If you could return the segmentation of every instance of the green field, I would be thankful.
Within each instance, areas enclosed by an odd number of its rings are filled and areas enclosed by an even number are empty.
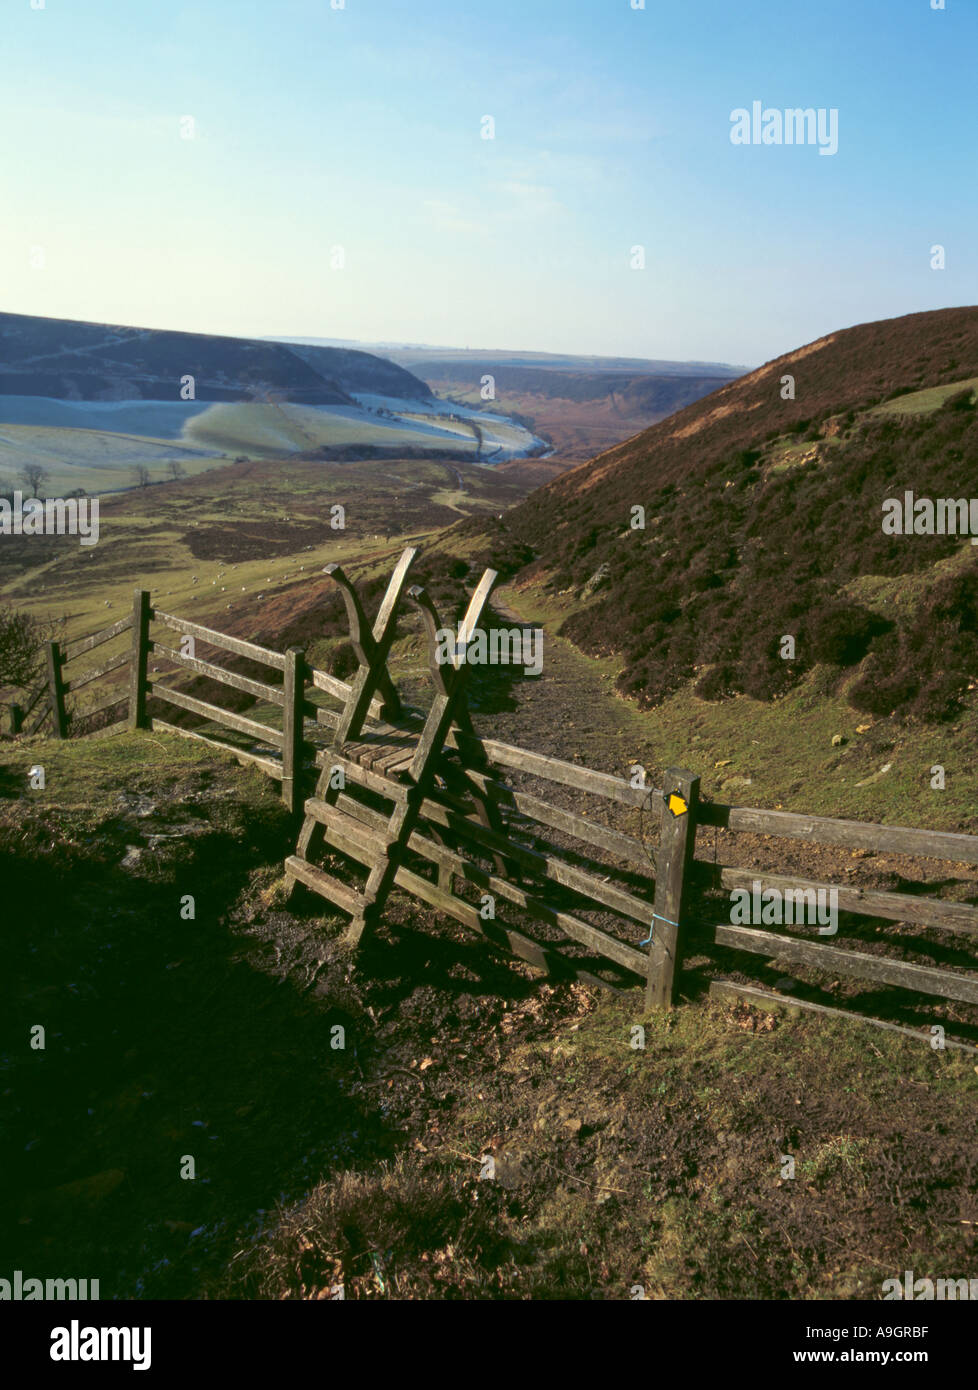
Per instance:
[[[954,383],[925,389],[897,396],[866,413],[880,415],[924,415],[933,413],[941,407],[948,398],[968,388],[973,392],[978,390],[978,377],[970,377]]]
[[[443,463],[431,458],[336,462],[289,459],[270,462],[237,463],[162,486],[131,490],[101,499],[99,544],[83,547],[72,537],[7,537],[4,541],[0,596],[42,619],[62,622],[67,641],[111,623],[131,606],[133,587],[148,588],[162,608],[238,632],[285,624],[290,607],[307,601],[309,586],[328,562],[392,564],[404,543],[422,544],[461,516],[500,511],[526,493],[518,474],[461,462]],[[336,503],[345,509],[343,530],[331,526]]]

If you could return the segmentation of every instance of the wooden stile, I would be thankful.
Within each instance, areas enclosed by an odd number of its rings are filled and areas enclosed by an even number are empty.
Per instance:
[[[540,940],[535,931],[557,933],[615,968],[644,978],[648,1008],[670,1007],[691,921],[692,891],[749,888],[756,882],[785,896],[836,893],[838,910],[978,940],[978,906],[927,893],[882,891],[693,859],[697,826],[978,865],[978,836],[699,802],[699,780],[691,771],[670,770],[660,791],[635,787],[623,778],[478,735],[467,704],[468,663],[438,661],[439,613],[423,588],[405,589],[415,550],[401,554],[372,626],[351,581],[338,565],[326,568],[343,595],[359,669],[350,683],[308,667],[300,647],[283,654],[151,607],[149,592],[136,589],[131,613],[104,629],[66,644],[47,643],[44,678],[22,707],[11,706],[12,729],[36,733],[50,716],[55,738],[66,738],[72,724],[64,699],[130,664],[128,685],[117,683],[80,720],[126,703],[126,719],[87,737],[146,727],[204,742],[280,780],[283,803],[304,815],[295,851],[286,861],[287,876],[329,900],[350,917],[346,940],[354,946],[377,925],[390,891],[397,887],[539,967],[608,988],[610,983],[561,955],[558,942]],[[945,969],[827,943],[822,939],[714,922],[709,937],[718,946],[978,1006],[978,969]],[[406,592],[421,616],[435,698],[426,719],[404,707],[387,667],[399,606]],[[168,686],[147,671],[150,651],[175,668],[206,677],[283,711],[281,730]],[[614,825],[525,789],[524,779],[552,784],[626,809],[658,805],[662,833],[656,851]],[[282,672],[281,686],[249,678],[149,637],[151,621]],[[149,694],[262,745],[258,750],[146,716]],[[850,1018],[863,1016],[770,994],[757,986],[714,980],[711,994]],[[497,577],[487,569],[472,595],[458,635],[464,650],[481,621]],[[65,665],[132,630],[126,650],[66,680]],[[519,927],[486,919],[463,894],[481,893],[520,913]],[[367,881],[358,889],[314,861],[321,850],[342,854]],[[332,709],[307,697],[314,690],[340,703]],[[655,881],[651,905],[642,890],[642,878]],[[879,1019],[866,1022],[922,1036]],[[644,954],[636,926],[651,938]]]

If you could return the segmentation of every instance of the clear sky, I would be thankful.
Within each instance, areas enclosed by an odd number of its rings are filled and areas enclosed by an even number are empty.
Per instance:
[[[472,0],[277,0],[42,0],[2,0],[0,307],[9,311],[231,334],[316,336],[759,363],[840,326],[930,308],[978,302],[978,121],[978,0],[947,0],[944,12],[921,0],[644,0]],[[731,111],[757,101],[770,108],[837,108],[839,152],[824,157],[815,146],[732,145]],[[946,246],[946,270],[931,269],[932,245]],[[645,270],[631,269],[632,246],[645,247]],[[494,117],[495,139],[481,139],[483,116]],[[181,138],[183,117],[193,116],[195,139]]]

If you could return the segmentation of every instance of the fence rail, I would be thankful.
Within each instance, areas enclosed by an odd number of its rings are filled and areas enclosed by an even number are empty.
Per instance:
[[[864,950],[855,950],[753,924],[722,922],[712,926],[712,941],[720,946],[792,965],[797,965],[945,1000],[978,1005],[978,958],[957,969],[940,968]],[[813,845],[865,849],[964,866],[978,863],[978,837],[961,833],[936,831],[709,803],[699,807],[699,823],[742,833],[806,841]],[[714,865],[694,858],[689,876],[701,886],[705,881],[727,890],[775,889],[782,895],[835,895],[835,910],[871,919],[883,919],[968,938],[978,938],[978,906],[930,896],[833,883],[759,869]],[[810,1001],[802,1001],[734,981],[714,980],[709,989],[717,998],[739,997],[747,1002],[858,1019],[920,1038],[930,1034]],[[912,942],[917,951],[926,943]],[[692,923],[694,933],[703,924]]]
[[[309,665],[301,648],[279,652],[153,607],[149,592],[136,589],[130,614],[89,636],[45,646],[45,679],[16,711],[14,731],[36,732],[48,721],[55,738],[66,738],[90,717],[124,705],[125,717],[98,734],[149,727],[203,741],[280,780],[284,803],[305,817],[297,851],[286,861],[289,874],[352,914],[354,941],[389,886],[396,885],[528,961],[607,986],[610,982],[560,952],[563,939],[644,984],[649,1008],[672,1006],[678,970],[707,930],[711,944],[752,957],[791,963],[961,1004],[978,1005],[978,961],[946,969],[763,927],[711,920],[702,907],[704,893],[753,888],[806,895],[835,892],[838,911],[978,940],[978,906],[929,895],[892,891],[707,861],[696,855],[696,832],[702,826],[829,847],[861,848],[966,866],[978,865],[978,836],[701,801],[696,773],[680,768],[666,771],[662,788],[642,788],[623,778],[476,734],[464,701],[464,669],[439,670],[429,654],[437,698],[428,719],[400,707],[386,664],[395,612],[413,552],[404,553],[372,629],[341,569],[330,567],[347,604],[360,670],[349,683]],[[619,808],[649,811],[659,826],[658,845],[551,798],[547,785]],[[860,1016],[734,981],[713,979],[712,995],[848,1017]],[[233,711],[171,683],[186,675],[210,680],[261,703],[255,718]],[[309,853],[318,833],[331,850],[369,870],[366,890],[357,890],[310,861]],[[262,680],[183,648],[187,638],[267,668],[278,679]],[[81,657],[129,633],[128,647],[92,668],[67,671]],[[488,919],[466,895],[476,891],[516,912],[517,923]],[[147,707],[152,700],[204,720],[198,728],[174,724]],[[409,590],[431,638],[438,617],[424,590]],[[75,712],[73,698],[99,681],[110,681],[99,703]],[[494,582],[489,571],[478,588],[469,617],[485,601]],[[180,646],[154,635],[154,625],[181,634]],[[224,731],[252,741],[249,747],[217,736]],[[872,1022],[921,1037],[922,1033],[872,1018]],[[340,704],[333,709],[312,698],[317,692]],[[329,779],[339,772],[341,785],[334,794]],[[150,670],[150,657],[172,669]]]

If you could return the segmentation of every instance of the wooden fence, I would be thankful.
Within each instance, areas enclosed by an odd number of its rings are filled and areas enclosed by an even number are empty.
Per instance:
[[[205,741],[281,781],[283,802],[304,819],[296,850],[285,862],[291,880],[326,897],[351,917],[350,942],[377,924],[390,888],[398,887],[537,966],[611,988],[643,982],[649,1009],[672,1006],[684,957],[707,947],[807,968],[967,1005],[978,1005],[978,959],[948,970],[899,958],[888,941],[883,951],[843,948],[803,933],[716,920],[718,895],[753,886],[801,894],[835,891],[839,911],[916,926],[972,941],[978,936],[978,907],[930,895],[883,891],[707,861],[695,845],[700,827],[978,866],[978,836],[881,825],[713,803],[700,798],[698,776],[684,769],[669,770],[658,789],[476,734],[465,701],[466,666],[439,667],[433,651],[438,616],[423,589],[408,590],[426,628],[435,701],[427,717],[402,707],[386,665],[400,594],[415,552],[407,551],[371,628],[342,569],[328,567],[343,592],[360,669],[349,684],[310,666],[298,647],[280,653],[153,607],[149,592],[136,590],[131,614],[90,636],[46,647],[46,678],[19,716],[23,732],[37,733],[48,720],[54,737],[65,738],[91,716],[119,708],[120,718],[99,733],[148,727]],[[712,979],[710,993],[760,1005],[844,1012],[739,981]],[[187,693],[171,682],[182,674],[207,677],[258,702],[247,717]],[[235,672],[197,653],[197,643],[268,668],[269,681]],[[175,725],[150,712],[149,701],[163,702],[208,721],[207,732]],[[94,706],[73,713],[68,704],[78,690],[115,675],[115,688]],[[127,634],[126,647],[96,667],[76,673],[78,659]],[[473,627],[496,579],[488,570],[473,599],[466,622]],[[611,824],[610,807],[630,817],[632,825]],[[366,869],[365,887],[350,881]],[[654,848],[645,831],[657,825]]]
[[[978,959],[970,955],[964,968],[949,970],[912,962],[893,955],[839,947],[801,935],[725,921],[711,925],[712,939],[717,945],[787,965],[813,968],[834,977],[842,976],[946,1000],[978,1006]],[[892,853],[958,866],[978,864],[978,836],[900,827],[711,803],[699,807],[699,824],[733,831],[876,853]],[[978,936],[978,908],[970,904],[915,893],[886,891],[726,865],[718,866],[695,860],[686,881],[729,891],[753,888],[808,895],[810,901],[833,892],[839,912],[929,929],[974,941]],[[718,980],[711,983],[711,993],[719,997],[738,996],[752,1003],[841,1015],[844,1011],[808,1001],[786,999],[783,995],[759,987]],[[926,942],[911,941],[917,950],[928,950]],[[897,1026],[874,1018],[873,1022],[892,1028]]]

